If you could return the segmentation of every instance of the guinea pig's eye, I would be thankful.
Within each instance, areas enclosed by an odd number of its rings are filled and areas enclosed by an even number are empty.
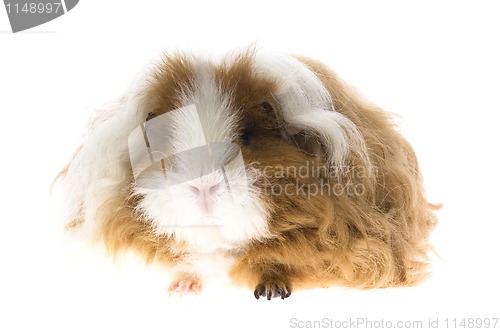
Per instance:
[[[157,116],[155,113],[152,112],[148,113],[148,114],[146,118],[146,121],[148,121],[152,119]]]
[[[275,112],[274,111],[274,109],[271,104],[267,102],[263,102],[261,105],[261,108],[265,111],[269,113]]]
[[[247,129],[243,129],[242,131],[241,129],[240,136],[241,140],[244,146],[249,146],[251,141],[252,136],[249,130]]]

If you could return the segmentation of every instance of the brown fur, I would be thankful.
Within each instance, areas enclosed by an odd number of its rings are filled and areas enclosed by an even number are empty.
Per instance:
[[[282,236],[264,243],[254,243],[232,270],[232,276],[251,287],[264,280],[263,275],[273,273],[278,280],[285,278],[295,288],[336,284],[360,288],[412,285],[422,280],[427,274],[428,252],[430,248],[428,238],[437,221],[432,209],[437,208],[427,202],[424,196],[416,155],[410,145],[394,128],[387,113],[363,101],[324,66],[312,60],[299,58],[316,72],[332,96],[335,108],[355,123],[361,132],[370,152],[370,157],[375,169],[375,177],[352,174],[330,180],[331,185],[338,181],[344,185],[348,183],[361,184],[365,190],[365,195],[317,196],[311,200],[304,196],[287,196],[275,197],[275,208],[270,222],[273,232]],[[256,159],[263,161],[265,165],[291,165],[302,166],[307,159],[311,162],[317,157],[305,155],[293,147],[285,146],[279,142],[262,145],[262,151],[257,151]],[[365,164],[352,155],[350,161],[353,166]]]
[[[303,179],[291,174],[270,178],[261,177],[256,184],[264,190],[269,183],[284,185],[291,183],[321,185],[361,186],[364,194],[315,195],[312,199],[306,195],[275,195],[263,197],[271,212],[269,222],[270,231],[277,237],[263,241],[255,241],[246,246],[229,273],[235,282],[254,289],[259,287],[272,290],[337,285],[364,288],[411,285],[420,281],[427,275],[429,235],[437,221],[432,209],[436,207],[426,202],[416,156],[410,145],[395,129],[388,114],[361,99],[324,65],[309,59],[299,58],[317,74],[331,95],[336,110],[349,118],[359,128],[368,148],[371,167],[355,153],[350,155],[347,161],[352,170],[334,177],[329,177],[324,174]],[[233,95],[235,108],[241,112],[240,127],[252,131],[252,144],[244,146],[239,142],[246,162],[277,168],[284,165],[313,169],[326,162],[322,147],[314,138],[298,133],[291,142],[282,138],[280,128],[283,124],[279,103],[273,98],[277,83],[254,75],[252,68],[253,53],[242,54],[236,61],[216,66],[216,78],[222,91]],[[149,224],[134,210],[139,197],[131,197],[131,187],[126,187],[100,207],[99,218],[103,221],[102,236],[110,252],[115,253],[126,248],[140,252],[148,261],[157,260],[171,265],[180,260],[185,253],[185,245],[167,237],[155,236]],[[195,71],[189,56],[177,55],[165,58],[152,79],[146,97],[151,102],[143,118],[149,113],[159,114],[180,106],[179,94],[193,89],[192,79]],[[271,113],[262,108],[263,101],[272,105],[276,112]]]

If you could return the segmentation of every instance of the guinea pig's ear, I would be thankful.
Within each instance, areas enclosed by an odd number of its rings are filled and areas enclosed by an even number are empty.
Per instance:
[[[255,66],[258,75],[268,76],[277,82],[278,88],[275,96],[281,107],[281,111],[285,124],[287,135],[295,141],[292,137],[298,134],[302,138],[311,138],[321,145],[327,155],[330,166],[342,168],[349,153],[353,152],[361,156],[364,160],[368,160],[366,147],[362,136],[352,121],[334,109],[332,98],[316,74],[305,64],[290,56],[263,55],[258,53],[255,58]],[[310,147],[311,143],[306,145]]]

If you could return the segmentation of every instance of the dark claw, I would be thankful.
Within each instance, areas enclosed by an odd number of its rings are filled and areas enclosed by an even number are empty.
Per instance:
[[[255,288],[254,295],[256,299],[263,297],[267,298],[267,300],[271,300],[273,298],[279,298],[283,299],[288,298],[291,294],[291,288],[283,283],[273,282],[266,282],[260,284]]]
[[[284,289],[279,289],[278,293],[279,293],[280,296],[283,300],[291,295],[291,293],[288,289],[288,288]]]
[[[264,296],[266,290],[265,289],[265,285],[263,284],[259,284],[256,288],[254,292],[254,295],[256,299],[258,299],[262,296]]]

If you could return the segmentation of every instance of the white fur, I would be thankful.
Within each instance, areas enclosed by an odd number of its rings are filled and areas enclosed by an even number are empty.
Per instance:
[[[127,135],[141,122],[140,110],[146,107],[144,101],[137,97],[145,87],[144,79],[139,79],[132,86],[126,96],[114,103],[108,104],[105,108],[97,110],[91,122],[92,126],[89,132],[84,139],[82,146],[72,162],[64,179],[65,185],[64,201],[66,207],[65,218],[68,222],[76,220],[83,221],[83,226],[79,231],[86,237],[92,239],[99,239],[101,221],[98,216],[98,211],[100,206],[125,186],[129,180],[128,176],[129,160],[127,148]]]

